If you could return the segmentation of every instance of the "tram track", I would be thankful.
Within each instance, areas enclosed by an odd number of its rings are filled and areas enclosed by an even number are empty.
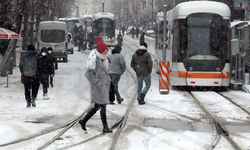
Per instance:
[[[55,132],[56,135],[51,138],[46,142],[42,142],[45,143],[36,150],[44,150],[58,139],[71,128],[78,124],[79,119],[81,119],[87,112],[89,110],[93,107],[94,104],[90,104],[84,111],[84,112],[72,120],[65,124],[59,127],[50,127],[50,129],[30,136],[25,138],[16,140],[11,142],[0,145],[0,147],[2,147],[14,145],[18,143],[34,139],[38,137],[43,136],[50,133]],[[113,130],[117,128],[116,132],[113,136],[112,141],[109,148],[111,150],[115,149],[116,144],[125,126],[130,112],[132,108],[136,98],[136,93],[135,93],[127,108],[125,114],[121,117],[118,118],[118,119],[111,127]],[[83,141],[70,145],[66,145],[65,147],[59,148],[61,149],[65,149],[83,144],[98,138],[104,135],[106,135],[102,132],[99,134],[95,135],[92,137],[85,139]],[[129,67],[127,67],[127,69],[128,73],[132,76],[134,80],[134,84],[137,84],[136,80],[136,76],[133,74],[132,73],[132,69]],[[56,131],[59,130],[61,131]]]
[[[235,150],[241,150],[240,146],[230,137],[230,133],[228,132],[226,128],[221,122],[218,116],[214,115],[217,114],[210,111],[201,101],[201,99],[197,98],[193,92],[191,91],[189,91],[189,93],[195,100],[198,105],[208,117],[212,124],[213,124],[216,135],[213,141],[209,147],[206,149],[210,150],[214,149],[219,143],[220,140],[222,135],[227,141],[228,141]],[[249,115],[250,115],[250,112],[245,109],[233,101],[229,99],[229,98],[218,92],[215,93],[219,95],[222,97],[230,103],[235,106],[243,112]]]

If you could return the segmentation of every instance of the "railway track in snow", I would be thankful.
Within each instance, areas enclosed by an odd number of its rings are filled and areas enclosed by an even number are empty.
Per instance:
[[[76,125],[77,125],[79,120],[95,105],[93,103],[86,108],[84,112],[77,117],[75,118],[71,121],[59,127],[52,127],[48,129],[45,131],[40,132],[30,136],[7,143],[0,145],[0,148],[3,147],[12,145],[29,140],[34,139],[38,137],[43,136],[46,134],[53,133],[51,132],[56,132],[57,134],[51,138],[41,146],[36,149],[39,150],[43,150],[45,149],[57,140],[65,133],[70,129]],[[114,135],[113,136],[111,144],[109,148],[109,150],[111,150],[115,149],[116,144],[125,126],[130,112],[132,108],[136,98],[136,93],[135,93],[126,110],[125,114],[118,119],[111,127],[112,130],[117,129]],[[100,133],[95,135],[89,138],[83,140],[77,143],[76,143],[62,147],[59,149],[61,150],[74,147],[88,142],[103,136],[106,134],[102,132]],[[130,73],[134,80],[134,83],[137,84],[137,81],[135,75],[133,75],[131,70],[127,66],[127,71]]]
[[[236,122],[244,123],[248,122],[249,124],[249,118],[250,112],[241,106],[222,94],[217,92],[195,92],[189,91],[190,94],[195,100],[198,105],[204,112],[207,116],[210,121],[213,125],[216,133],[216,135],[213,141],[209,147],[206,149],[210,150],[215,148],[219,142],[222,136],[229,142],[233,149],[237,150],[241,150],[240,145],[235,142],[230,136],[230,134],[225,126],[224,127],[225,122],[235,121]]]

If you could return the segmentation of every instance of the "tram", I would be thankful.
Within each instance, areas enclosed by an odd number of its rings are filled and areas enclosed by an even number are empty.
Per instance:
[[[115,45],[116,44],[115,35],[115,15],[111,13],[107,12],[101,12],[93,15],[92,30],[92,34],[93,32],[94,37],[99,36],[101,36],[104,43],[109,47],[111,47]]]
[[[168,21],[167,28],[168,28],[166,45],[168,45],[166,52],[166,56],[165,60],[170,62],[170,85],[174,87],[191,87],[199,89],[221,87],[228,87],[230,83],[230,52],[231,46],[230,9],[226,4],[218,2],[208,1],[192,1],[188,2],[184,2],[179,4],[171,10],[167,12],[166,16]],[[158,21],[157,19],[158,27],[157,38],[155,47],[156,59],[157,62],[163,61],[162,30],[163,13],[162,12],[157,15]]]

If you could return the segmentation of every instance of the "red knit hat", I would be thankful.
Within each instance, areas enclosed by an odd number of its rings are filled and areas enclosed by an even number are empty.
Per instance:
[[[98,42],[96,43],[101,42],[102,42],[102,37],[98,36],[94,38],[94,42]]]
[[[108,49],[107,45],[105,43],[101,42],[99,43],[98,43],[96,47],[99,53],[101,54],[106,50]]]

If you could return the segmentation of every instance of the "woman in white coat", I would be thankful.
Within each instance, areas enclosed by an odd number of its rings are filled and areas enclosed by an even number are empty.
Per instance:
[[[111,132],[113,131],[108,127],[106,116],[106,105],[110,103],[109,98],[110,81],[108,71],[109,60],[107,56],[108,50],[108,48],[106,44],[101,42],[97,44],[96,49],[92,50],[88,58],[87,63],[87,70],[85,74],[86,77],[89,82],[90,86],[91,95],[91,103],[93,103],[96,105],[91,109],[89,110],[82,120],[78,120],[81,125],[81,126],[84,131],[87,131],[85,125],[88,120],[101,108],[100,113],[101,119],[103,126],[103,131],[104,133]]]

